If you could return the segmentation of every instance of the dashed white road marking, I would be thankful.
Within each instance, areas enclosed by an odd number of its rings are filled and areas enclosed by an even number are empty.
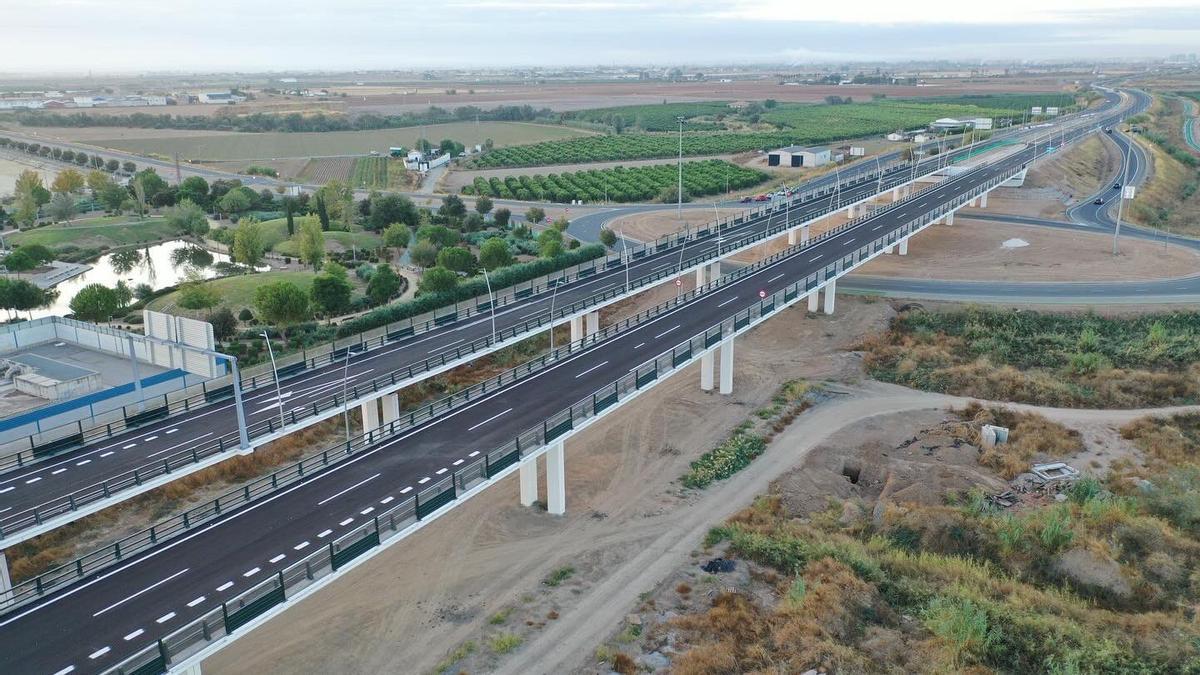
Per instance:
[[[339,523],[339,526],[345,526],[354,521],[352,520],[355,520],[351,517],[344,520]]]
[[[72,665],[58,671],[53,675],[67,675],[75,671],[75,667]]]
[[[145,442],[150,442],[157,439],[159,437],[156,435],[152,436],[149,436],[142,440]]]
[[[193,607],[207,600],[205,596],[200,596],[195,599],[187,603],[188,608]]]
[[[39,481],[42,480],[42,477],[36,477],[34,478],[26,481],[25,480],[26,484],[31,484]]]
[[[112,451],[108,451],[110,452],[102,453],[99,457],[103,458],[116,454]]]
[[[229,581],[216,588],[217,592],[222,592],[233,586],[233,581]]]
[[[435,475],[440,475],[444,474],[447,470],[446,468],[442,468],[435,472]]]
[[[269,562],[273,564],[278,562],[286,557],[286,554],[280,554],[270,559]]]
[[[170,612],[156,619],[156,623],[161,624],[166,622],[170,620],[176,616],[176,612]]]
[[[395,499],[394,496],[390,496],[380,501],[380,505],[381,504],[385,505],[391,502]]]
[[[138,629],[128,634],[122,638],[126,641],[132,640],[136,638],[144,633],[144,629]]]
[[[329,529],[326,529],[317,535],[318,538],[324,538],[331,534],[333,530]]]
[[[10,491],[15,489],[14,485],[3,489],[0,489],[0,494],[6,493]]]
[[[359,512],[362,515],[367,515],[373,511],[374,511],[374,507],[369,507]]]
[[[663,332],[655,336],[654,339],[657,339],[679,328],[681,325],[676,325],[670,328]]]
[[[405,488],[400,491],[400,494],[405,494],[413,490],[411,486]]]
[[[474,457],[480,454],[480,451],[474,451],[469,454],[469,457]]]
[[[82,466],[87,464],[91,462],[93,460],[87,459],[81,461],[76,463],[76,466]]]
[[[65,468],[61,468],[59,469],[51,472],[51,475],[58,475],[68,470]]]
[[[294,549],[298,551],[303,549],[309,546],[310,542],[306,541],[293,547]]]
[[[461,459],[460,459],[451,464],[454,466],[458,466],[462,464],[465,460]]]
[[[165,431],[165,434],[171,434],[175,433],[180,429],[176,428],[172,428],[172,429]]]
[[[135,447],[136,447],[137,443],[131,443],[123,446],[122,449],[129,449]]]
[[[96,659],[106,654],[110,651],[110,647],[107,646],[89,655],[89,659]]]
[[[418,481],[418,484],[423,484],[429,481],[431,479],[428,477],[424,477]]]
[[[261,571],[261,567],[255,567],[250,570],[244,573],[243,576],[247,578],[256,574]]]
[[[634,346],[634,349],[637,349],[645,345],[645,341]]]

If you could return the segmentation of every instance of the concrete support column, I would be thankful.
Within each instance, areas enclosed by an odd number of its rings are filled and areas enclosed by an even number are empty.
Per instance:
[[[803,244],[807,243],[809,240],[810,231],[809,226],[806,225],[799,230],[801,234],[800,239],[800,243]]]
[[[899,188],[893,188],[891,191],[891,201],[894,202],[898,201],[900,198],[900,192]]]
[[[707,283],[706,276],[707,266],[703,265],[697,268],[695,272],[696,276],[696,284],[697,288],[703,286]]]
[[[787,231],[787,243],[789,247],[797,245],[797,230],[792,229]]]
[[[945,225],[954,225],[954,211],[950,211],[945,218]]]
[[[836,281],[829,281],[825,288],[824,307],[824,314],[831,315],[835,312]]]
[[[528,461],[522,462],[519,469],[520,495],[520,504],[527,507],[532,506],[538,499],[538,465],[536,457]]]
[[[372,399],[360,405],[363,429],[364,433],[376,431],[380,426],[380,416],[378,399]]]
[[[721,270],[720,261],[711,263],[708,267],[708,279],[710,283],[717,280],[721,275]]]
[[[808,311],[814,313],[818,311],[819,303],[819,290],[814,290],[808,294]]]
[[[11,578],[5,552],[0,549],[0,606],[3,606],[9,599],[9,593],[12,587]],[[711,375],[710,377],[710,390],[711,388]]]
[[[974,198],[972,198],[968,205],[971,207],[975,207],[976,206],[978,201],[978,197]]]
[[[552,515],[564,515],[566,502],[565,487],[565,462],[564,445],[561,440],[552,445],[546,454],[547,498],[547,510]]]
[[[700,385],[702,390],[712,392],[714,385],[714,354],[711,350],[702,355],[701,360],[701,364]]]
[[[894,253],[894,246],[886,246],[884,249],[884,253],[885,255],[889,255]]]
[[[572,344],[580,340],[584,337],[584,320],[583,316],[578,316],[570,319],[570,337]]]
[[[847,207],[846,213],[849,219],[853,219],[855,216],[855,205],[851,205]]]
[[[599,331],[599,315],[598,311],[587,313],[586,318],[586,335],[591,336]]]
[[[988,192],[984,192],[980,197],[979,208],[987,208],[988,200]]]
[[[899,244],[899,255],[904,256],[908,255],[908,246],[909,240],[904,238]]]
[[[720,393],[724,395],[731,394],[733,389],[733,368],[734,346],[734,338],[731,336],[720,344],[721,363],[720,368]]]
[[[400,412],[399,397],[397,393],[393,393],[382,396],[382,421],[384,425],[390,424],[400,418]]]

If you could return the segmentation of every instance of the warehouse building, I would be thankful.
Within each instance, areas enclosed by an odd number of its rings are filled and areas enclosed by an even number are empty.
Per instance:
[[[817,167],[829,162],[831,158],[831,150],[827,147],[807,147],[792,145],[768,153],[768,166],[807,167]]]

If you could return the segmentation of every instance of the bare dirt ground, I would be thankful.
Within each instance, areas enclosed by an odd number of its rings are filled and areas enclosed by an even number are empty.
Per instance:
[[[53,180],[59,169],[53,163],[45,162],[21,153],[3,153],[0,157],[0,196],[7,196],[13,194],[14,186],[17,178],[24,170],[33,170],[41,176],[44,185],[48,186]]]
[[[22,134],[35,135],[54,140],[85,142],[100,140],[135,139],[209,136],[226,136],[241,133],[232,131],[139,128],[102,126],[94,127],[25,127],[14,123],[5,127]],[[178,114],[171,108],[171,114]],[[111,113],[117,109],[110,109]]]
[[[677,217],[676,209],[665,209],[632,214],[614,219],[608,226],[615,231],[619,230],[626,238],[638,241],[647,242],[677,231],[689,226],[693,227],[707,225],[717,219],[731,218],[746,212],[748,208],[730,208],[710,209],[693,208],[683,209],[681,217]]]
[[[1189,249],[1127,238],[1121,245],[1122,254],[1114,259],[1111,253],[1111,239],[1108,235],[1070,232],[1035,226],[974,220],[960,214],[953,226],[934,225],[912,239],[907,256],[880,256],[858,270],[855,274],[894,277],[957,280],[1053,281],[1093,281],[1170,278],[1200,273],[1200,254]],[[1005,248],[1004,242],[1016,239],[1028,242],[1027,247]]]
[[[672,483],[698,454],[710,449],[753,411],[765,404],[786,379],[857,378],[857,359],[841,347],[884,325],[893,312],[888,304],[846,298],[844,314],[808,318],[796,308],[757,329],[738,343],[734,396],[726,397],[700,392],[696,367],[667,382],[568,443],[568,515],[560,519],[518,506],[516,477],[444,516],[440,522],[364,564],[362,571],[338,582],[204,663],[208,672],[427,672],[457,644],[485,633],[534,629],[538,623],[554,628],[550,612],[587,622],[572,606],[582,597],[603,598],[616,573],[644,568],[650,545],[669,547],[696,523],[719,517],[706,511],[716,501],[707,494],[682,494]],[[568,582],[552,589],[538,581],[566,564],[577,570]],[[490,669],[491,649],[482,645],[469,672]],[[515,609],[499,628],[491,628],[487,619],[509,606]],[[514,663],[528,663],[518,650]]]

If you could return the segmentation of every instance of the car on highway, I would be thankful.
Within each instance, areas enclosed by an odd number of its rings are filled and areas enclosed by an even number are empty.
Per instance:
[[[1118,182],[1113,184],[1112,189],[1120,189],[1121,187],[1121,183]]]
[[[768,195],[764,194],[760,194],[753,199],[757,202],[769,201],[772,198]]]
[[[755,201],[755,198],[752,196],[746,196],[740,199],[740,203],[751,203]]]
[[[1096,198],[1093,202],[1093,204],[1098,205],[1103,205],[1104,203],[1104,199],[1102,198]]]

